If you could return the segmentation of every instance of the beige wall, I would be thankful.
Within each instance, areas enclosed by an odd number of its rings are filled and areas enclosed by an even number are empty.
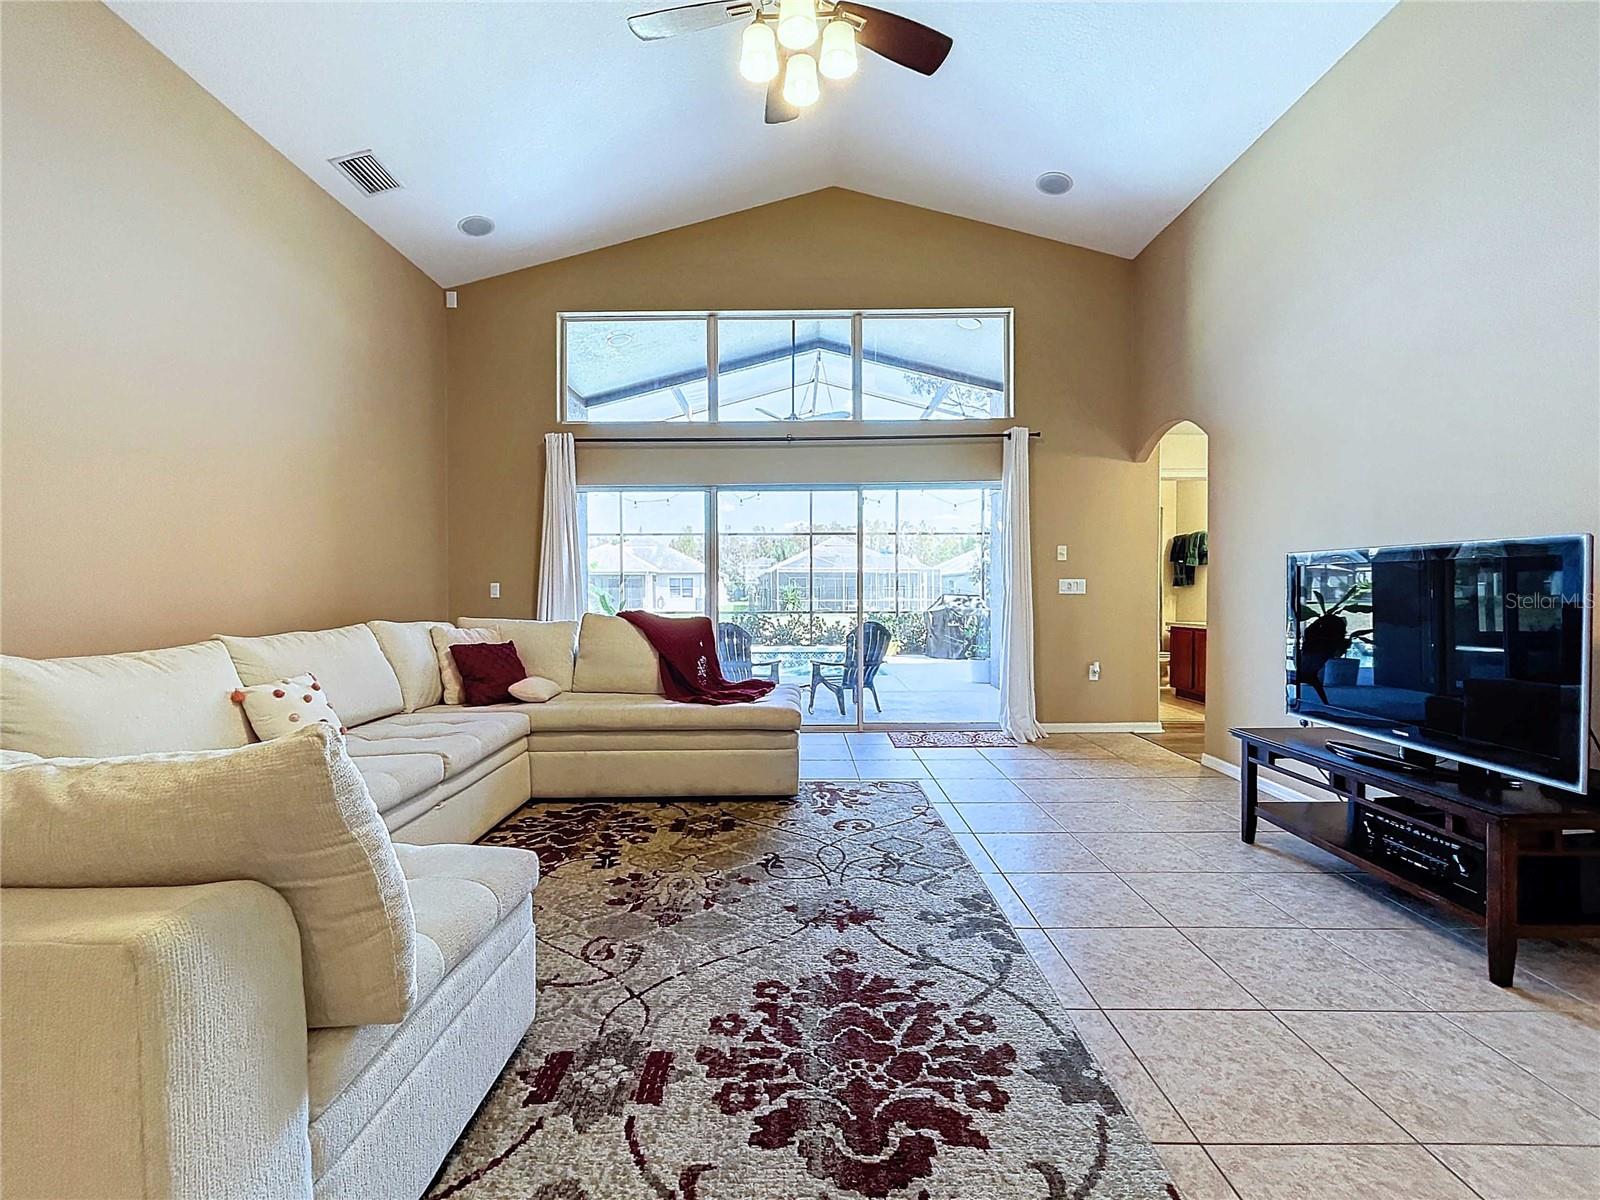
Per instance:
[[[1211,753],[1235,759],[1229,725],[1283,723],[1283,556],[1291,550],[1373,543],[1594,530],[1600,522],[1600,335],[1597,144],[1599,7],[1585,4],[1402,4],[1390,14],[1137,259],[1139,440],[1147,446],[1174,419],[1192,418],[1209,433],[1211,534],[1207,745]]]
[[[1157,669],[1149,632],[1157,621],[1157,600],[1146,569],[1156,536],[1156,464],[1130,462],[1130,263],[1106,255],[847,191],[831,189],[484,281],[461,289],[459,308],[449,313],[451,424],[451,611],[530,615],[534,605],[544,432],[555,430],[555,331],[557,311],[1014,307],[1017,420],[1045,432],[1032,460],[1040,717],[1047,722],[1154,720]],[[579,474],[590,481],[735,482],[852,478],[865,481],[998,476],[998,450],[957,452],[900,446],[850,451],[805,449],[581,451]],[[1087,597],[1057,596],[1054,579],[1068,574],[1089,579]],[[1103,663],[1102,681],[1087,683],[1087,663]],[[1071,560],[1057,568],[1054,546],[1067,543]],[[490,581],[502,582],[502,600],[486,599]]]
[[[0,412],[0,576],[3,649],[29,655],[93,652],[171,643],[222,631],[255,632],[373,617],[437,617],[445,610],[446,490],[445,330],[440,290],[100,4],[3,4],[3,408]]]

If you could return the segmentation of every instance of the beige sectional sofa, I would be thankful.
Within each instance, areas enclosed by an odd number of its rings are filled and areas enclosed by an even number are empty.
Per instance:
[[[533,853],[508,847],[393,844],[337,734],[314,725],[286,739],[225,750],[102,758],[42,758],[8,749],[0,776],[0,967],[6,986],[0,1013],[1,1195],[18,1200],[213,1199],[328,1200],[421,1195],[536,1013],[532,898],[539,863]]]
[[[589,614],[579,623],[464,618],[458,623],[515,642],[528,673],[552,679],[566,690],[547,703],[467,708],[442,704],[442,682],[430,629],[445,622],[374,622],[335,629],[253,637],[220,636],[209,642],[139,653],[41,661],[7,658],[0,670],[0,747],[50,756],[98,756],[238,747],[253,739],[243,714],[228,698],[233,688],[308,672],[317,676],[348,730],[348,748],[395,840],[419,844],[472,841],[530,798],[791,795],[798,789],[799,688],[784,684],[756,704],[713,706],[673,703],[661,694],[657,656],[636,628],[619,618]]]
[[[799,692],[783,687],[760,703],[723,707],[671,704],[659,692],[657,659],[640,634],[621,619],[589,616],[581,624],[463,619],[517,644],[526,668],[568,689],[544,705],[447,706],[428,622],[371,624],[261,637],[228,637],[164,650],[57,660],[0,659],[0,812],[5,824],[0,928],[7,993],[0,1019],[4,1108],[0,1193],[8,1197],[412,1197],[420,1195],[534,1017],[533,855],[503,847],[463,846],[531,797],[790,795],[798,788]],[[232,690],[310,671],[348,728],[342,739],[318,727],[279,742],[256,743]],[[357,969],[326,942],[329,929],[388,927],[403,1004],[380,1000],[319,1019],[318,987]],[[290,887],[262,864],[335,809],[347,822],[313,839]],[[237,786],[217,788],[182,776],[220,763],[254,771]],[[382,903],[337,894],[369,869],[389,892]],[[325,771],[278,763],[313,743],[328,749]],[[212,797],[241,820],[210,822]],[[125,785],[89,787],[105,770]],[[318,809],[325,774],[336,782]]]

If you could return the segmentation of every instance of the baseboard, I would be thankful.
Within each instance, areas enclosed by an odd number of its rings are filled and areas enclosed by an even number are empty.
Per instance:
[[[1280,800],[1297,801],[1327,799],[1326,795],[1303,792],[1277,780],[1265,778],[1258,770],[1257,779],[1257,792]],[[1240,778],[1241,770],[1238,765],[1205,752],[1201,758],[1202,765],[1236,779]]]
[[[1048,733],[1112,733],[1157,734],[1165,731],[1159,720],[1142,722],[1054,723],[1045,723],[1040,726]]]

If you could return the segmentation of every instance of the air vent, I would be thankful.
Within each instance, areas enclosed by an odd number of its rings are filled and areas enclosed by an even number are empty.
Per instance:
[[[328,160],[339,169],[358,187],[368,195],[399,189],[403,186],[368,150]]]

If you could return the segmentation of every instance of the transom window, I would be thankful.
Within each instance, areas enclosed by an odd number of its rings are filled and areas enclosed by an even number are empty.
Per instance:
[[[559,317],[560,417],[565,422],[640,423],[962,420],[1004,419],[1012,414],[1011,359],[1012,313],[1004,310],[812,313],[648,314],[563,314]]]

